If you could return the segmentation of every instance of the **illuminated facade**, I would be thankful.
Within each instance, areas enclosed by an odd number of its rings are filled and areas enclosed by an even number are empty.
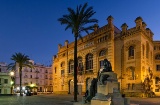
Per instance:
[[[97,24],[95,27],[94,32],[90,33],[90,34],[83,37],[83,40],[79,39],[78,42],[78,54],[77,52],[78,60],[78,77],[77,75],[78,81],[78,94],[84,93],[89,86],[90,86],[90,82],[93,78],[97,78],[98,71],[103,65],[103,59],[106,58],[110,61],[112,65],[112,69],[118,76],[119,81],[121,84],[120,89],[125,93],[133,93],[137,96],[142,90],[142,84],[144,80],[148,74],[149,68],[153,73],[154,78],[152,84],[151,83],[153,90],[157,96],[160,92],[159,86],[160,82],[159,83],[160,75],[160,41],[153,41],[153,34],[151,30],[145,26],[147,26],[141,17],[137,17],[135,20],[135,27],[129,29],[126,23],[122,24],[121,30],[114,26],[113,22],[113,18],[114,17],[110,16],[107,18],[108,24],[99,28]],[[64,47],[60,43],[58,46],[58,53],[53,58],[54,62],[52,66],[53,71],[54,83],[54,93],[62,94],[66,94],[68,93],[73,94],[74,89],[73,84],[73,77],[74,61],[73,63],[74,57],[73,55],[74,51],[74,42],[70,43],[66,39]]]
[[[34,61],[31,62],[34,64],[34,68],[30,69],[32,68],[24,67],[22,70],[22,87],[23,91],[25,88],[23,87],[28,86],[35,87],[34,90],[31,91],[46,92],[53,92],[53,76],[52,72],[51,67],[42,65],[43,64],[38,64],[34,63]],[[18,81],[20,81],[19,74],[18,70],[16,70],[15,81],[15,87],[17,91],[19,90],[19,86],[20,82]]]
[[[11,77],[8,70],[7,69],[7,64],[5,63],[0,62],[0,95],[7,94],[12,94],[11,88],[12,86],[11,81]]]

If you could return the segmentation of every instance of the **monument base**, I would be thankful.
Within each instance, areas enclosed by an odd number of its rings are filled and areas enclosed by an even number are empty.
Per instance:
[[[111,100],[91,100],[91,105],[111,105]],[[117,105],[118,105],[118,104],[117,103]]]
[[[92,105],[89,103],[77,102],[74,102],[73,105]]]
[[[124,105],[124,98],[113,98],[112,101],[112,105]]]

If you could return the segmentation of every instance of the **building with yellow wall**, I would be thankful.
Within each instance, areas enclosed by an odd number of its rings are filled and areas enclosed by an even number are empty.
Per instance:
[[[137,94],[142,92],[142,84],[145,78],[148,74],[149,69],[153,72],[153,78],[152,87],[157,96],[160,92],[160,84],[159,80],[160,76],[160,41],[153,41],[153,35],[152,31],[148,28],[146,28],[146,24],[140,16],[135,19],[135,27],[129,29],[126,23],[122,24],[121,29],[118,29],[113,23],[113,18],[114,17],[110,16],[107,18],[108,24],[99,28],[97,24],[95,27],[94,32],[91,33],[78,40],[78,54],[77,52],[78,60],[78,77],[77,75],[78,81],[78,93],[81,94],[85,92],[90,86],[90,82],[93,78],[97,78],[98,72],[103,65],[103,60],[106,58],[111,62],[112,66],[112,70],[116,73],[121,84],[120,89],[125,93],[133,93]],[[60,43],[58,46],[58,53],[53,58],[54,62],[52,66],[53,72],[54,84],[53,89],[54,93],[63,94],[73,94],[74,90],[73,83],[74,59],[73,52],[74,54],[74,42],[70,43],[66,40],[63,47]]]

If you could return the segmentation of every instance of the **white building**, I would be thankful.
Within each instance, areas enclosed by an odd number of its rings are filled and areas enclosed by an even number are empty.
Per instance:
[[[34,63],[34,61],[31,62],[34,64],[34,68],[30,69],[32,68],[24,67],[22,70],[22,89],[24,90],[26,86],[29,86],[35,88],[31,91],[46,92],[52,92],[53,90],[53,84],[52,71],[50,66],[45,66],[41,64],[38,64]],[[16,87],[17,91],[21,88],[19,88],[20,84],[19,72],[17,69],[16,71],[15,84],[15,89]]]
[[[2,62],[0,62],[0,95],[5,94],[11,94],[11,86],[12,88],[11,82],[11,78],[9,74],[9,71],[7,69],[7,64]]]

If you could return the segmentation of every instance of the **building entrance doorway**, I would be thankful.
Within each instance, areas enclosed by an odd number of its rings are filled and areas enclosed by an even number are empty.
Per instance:
[[[74,84],[73,80],[69,80],[68,85],[69,86],[68,88],[69,90],[68,89],[68,94],[74,94]]]

